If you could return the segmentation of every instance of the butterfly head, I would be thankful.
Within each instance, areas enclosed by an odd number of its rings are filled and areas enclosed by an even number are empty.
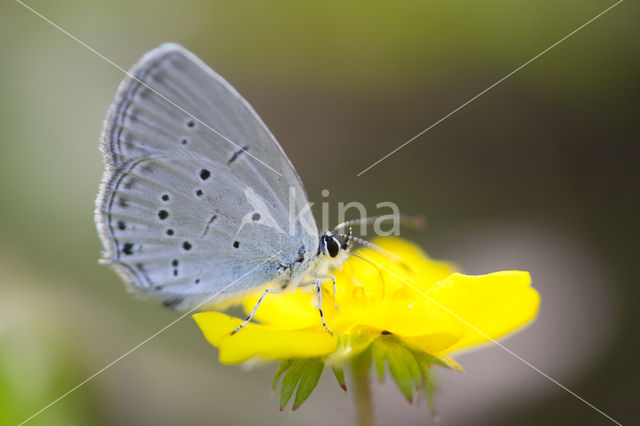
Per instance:
[[[327,232],[321,236],[320,240],[320,244],[318,250],[318,255],[322,254],[331,258],[336,258],[342,253],[348,251],[351,246],[351,237],[352,233],[350,228],[348,233],[342,241],[336,236],[331,232]]]

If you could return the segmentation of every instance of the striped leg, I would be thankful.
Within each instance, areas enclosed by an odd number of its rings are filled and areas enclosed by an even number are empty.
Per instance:
[[[333,289],[334,305],[337,311],[340,312],[340,310],[337,303],[337,297],[336,299],[337,293],[337,286],[335,276],[330,274],[317,274],[317,278],[325,279],[330,278],[332,281],[333,285]]]
[[[278,293],[283,291],[285,289],[266,289],[252,310],[249,315],[235,330],[230,333],[233,335],[239,331],[247,325],[253,318],[264,298],[268,293]]]
[[[315,284],[316,288],[317,298],[317,303],[318,303],[317,307],[319,311],[322,324],[326,331],[328,331],[332,336],[333,334],[327,326],[325,321],[322,309],[322,290],[321,283],[320,279],[315,279],[302,283],[298,286],[302,287]]]

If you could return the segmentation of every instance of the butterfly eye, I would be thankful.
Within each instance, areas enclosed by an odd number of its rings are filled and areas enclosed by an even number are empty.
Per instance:
[[[332,258],[337,256],[339,254],[340,250],[340,244],[338,240],[334,237],[330,236],[332,237],[327,236],[326,238],[325,236],[325,248],[328,253]]]

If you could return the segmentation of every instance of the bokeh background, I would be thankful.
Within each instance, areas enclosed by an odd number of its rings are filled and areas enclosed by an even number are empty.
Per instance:
[[[605,0],[345,2],[243,1],[27,1],[30,6],[126,69],[144,52],[165,41],[177,41],[192,50],[226,78],[253,104],[293,160],[313,200],[322,201],[320,190],[331,190],[330,202],[361,200],[374,214],[377,201],[395,201],[404,211],[424,213],[430,220],[426,232],[408,235],[435,257],[456,261],[468,274],[507,269],[528,269],[543,299],[538,321],[503,344],[623,424],[637,422],[639,201],[638,145],[639,43],[637,2],[623,3],[361,177],[357,173],[612,4]],[[0,381],[0,425],[17,424],[176,318],[176,314],[128,295],[114,272],[97,263],[101,249],[93,221],[94,198],[103,169],[97,143],[105,112],[123,74],[14,1],[0,4]],[[327,372],[309,401],[296,413],[280,413],[270,387],[275,364],[249,370],[218,365],[216,351],[205,342],[193,321],[187,317],[32,420],[33,425],[215,424],[348,425],[356,423],[350,394],[344,395]],[[585,425],[610,424],[609,420],[497,346],[459,356],[466,373],[439,372],[442,388],[436,399],[441,425]],[[424,401],[409,406],[390,382],[375,386],[376,416],[380,425],[433,424]]]

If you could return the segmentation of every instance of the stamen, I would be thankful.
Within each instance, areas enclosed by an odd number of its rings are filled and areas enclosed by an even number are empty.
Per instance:
[[[384,298],[386,285],[385,282],[385,278],[381,268],[373,262],[360,256],[353,253],[348,253],[349,255],[364,261],[368,263],[374,267],[378,272],[380,276],[381,287],[380,292],[382,301]]]

